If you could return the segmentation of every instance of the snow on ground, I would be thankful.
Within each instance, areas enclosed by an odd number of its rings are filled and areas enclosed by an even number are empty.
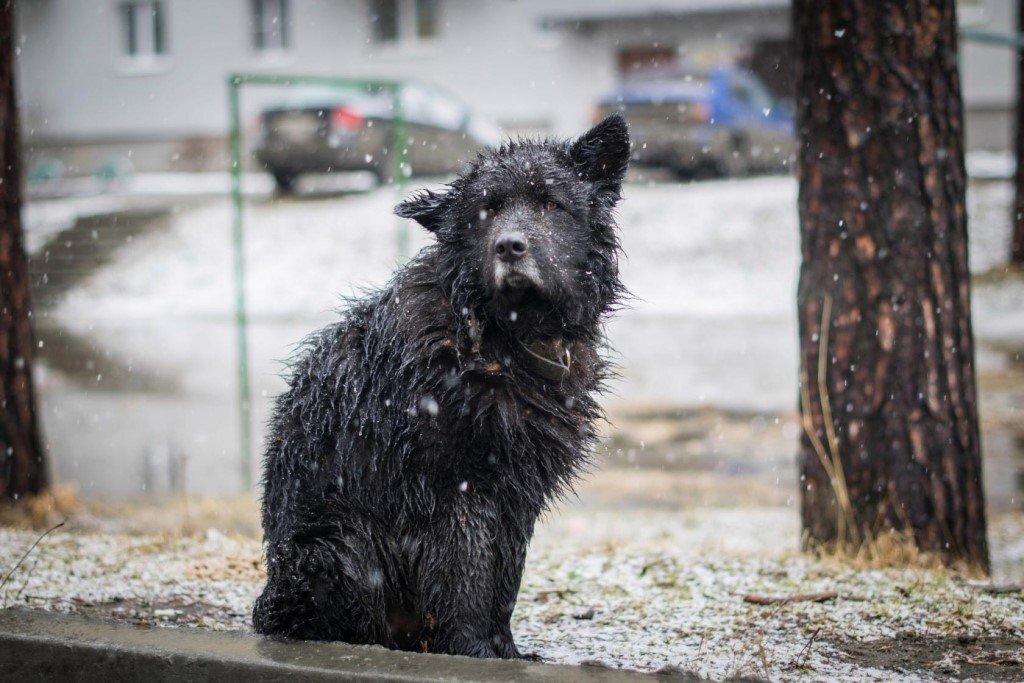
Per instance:
[[[232,191],[232,176],[225,172],[154,172],[150,173],[136,173],[114,178],[103,178],[96,176],[79,176],[46,180],[36,180],[29,183],[27,193],[32,200],[63,204],[88,206],[90,200],[102,197],[123,201],[127,198],[144,196],[149,197],[187,197],[227,195]],[[244,195],[251,196],[266,196],[274,191],[273,179],[265,173],[245,172],[241,177],[241,188]],[[338,185],[367,189],[366,182],[362,175],[354,182],[352,173],[336,176],[342,179]]]
[[[1013,152],[1007,151],[976,150],[966,153],[966,167],[969,177],[979,179],[1012,179],[1016,169],[1016,163]]]
[[[798,250],[794,208],[795,184],[790,178],[761,178],[737,182],[712,182],[695,185],[629,185],[620,213],[624,246],[623,278],[637,298],[609,325],[609,333],[621,359],[623,380],[614,389],[619,399],[790,410],[796,403],[792,379],[796,369],[794,292]],[[288,357],[291,344],[333,316],[342,296],[386,283],[398,261],[399,230],[407,230],[413,252],[429,242],[429,235],[413,222],[402,223],[390,213],[399,196],[385,187],[366,194],[341,198],[252,202],[246,208],[247,311],[257,326],[278,321],[306,321],[253,356],[259,373],[269,375],[279,367],[262,361]],[[230,205],[223,200],[175,214],[168,229],[137,238],[123,248],[115,261],[71,293],[54,314],[72,329],[99,339],[99,345],[136,358],[153,350],[133,343],[125,327],[180,326],[177,319],[231,321],[234,309]],[[195,355],[186,333],[160,337],[162,362]],[[170,343],[177,335],[187,344],[179,349]]]
[[[254,318],[273,316],[316,316],[339,306],[339,294],[355,292],[360,286],[384,283],[397,262],[395,227],[399,220],[390,213],[395,203],[395,191],[384,189],[342,200],[282,201],[247,206],[245,229],[248,313]],[[231,237],[232,211],[228,201],[217,201],[176,215],[169,230],[154,233],[122,250],[115,264],[95,274],[84,286],[70,295],[57,314],[64,319],[118,320],[175,317],[231,317],[234,312],[234,280]]]
[[[28,202],[23,209],[23,215],[25,238],[25,248],[30,253],[36,252],[60,232],[69,228],[80,218],[116,212],[125,208],[124,198],[108,195],[97,195],[67,200],[45,200]]]
[[[643,314],[753,317],[790,313],[799,255],[795,181],[787,176],[682,184],[627,185],[619,214],[626,257],[622,276],[637,298],[634,308]],[[426,234],[416,224],[395,218],[390,211],[399,198],[392,188],[381,188],[362,195],[306,201],[262,201],[248,204],[245,212],[248,307],[253,316],[319,315],[337,304],[337,294],[355,292],[362,286],[384,284],[397,262],[398,229],[411,234],[413,252],[428,242]],[[234,303],[231,250],[231,206],[226,199],[178,213],[169,230],[124,248],[115,264],[99,273],[68,300],[61,313],[123,318],[174,315],[231,315]],[[970,193],[972,270],[985,270],[1004,261],[1008,244],[1010,188],[1008,183],[974,183]],[[88,201],[110,206],[110,198],[92,198]]]
[[[797,519],[790,508],[743,509],[702,509],[681,513],[641,509],[571,510],[544,521],[532,546],[513,624],[520,648],[560,664],[600,663],[612,667],[650,671],[672,666],[715,678],[745,674],[776,680],[914,680],[943,678],[940,671],[897,661],[883,671],[845,654],[856,643],[886,642],[913,634],[913,638],[995,639],[1010,646],[1024,636],[1024,592],[991,594],[949,573],[919,569],[864,569],[793,553]],[[46,538],[0,592],[1,604],[109,616],[135,622],[244,631],[263,577],[258,541],[212,530],[192,536],[98,534],[84,531],[56,532]],[[11,568],[37,534],[0,528],[0,567]],[[743,601],[745,595],[782,596],[837,591],[837,600],[760,607]],[[1021,537],[1020,517],[994,519],[992,535]],[[968,662],[966,653],[949,652],[945,674]],[[1015,671],[1024,672],[1019,650],[1002,656],[1018,658]],[[1018,556],[1016,580],[1023,578]]]
[[[795,180],[786,176],[727,181],[627,185],[619,214],[625,253],[621,275],[636,299],[609,324],[609,335],[621,358],[623,379],[614,390],[623,399],[789,412],[795,404],[796,321],[794,301],[799,254]],[[246,300],[251,321],[304,320],[307,332],[332,317],[341,297],[384,284],[398,264],[399,230],[407,232],[414,252],[430,240],[418,225],[395,218],[390,211],[399,198],[391,187],[340,198],[248,202],[245,213]],[[76,330],[102,325],[139,326],[175,318],[232,320],[234,308],[230,205],[225,199],[176,213],[168,230],[154,232],[123,247],[114,263],[93,275],[58,307],[56,316]],[[972,184],[970,199],[973,270],[985,271],[1004,259],[1009,227],[1007,183]],[[1015,304],[1024,284],[1011,283],[977,293],[976,315],[977,334],[1024,339],[1024,309]],[[290,349],[285,345],[272,350],[272,359],[286,358]],[[118,350],[120,333],[102,341]],[[138,348],[119,348],[137,356]]]
[[[798,237],[795,227],[795,182],[789,178],[764,178],[751,180],[628,187],[619,215],[626,252],[622,276],[637,298],[632,309],[643,314],[747,317],[788,314],[795,280]],[[246,206],[247,307],[252,316],[317,316],[338,305],[338,296],[385,283],[398,261],[398,229],[411,234],[413,252],[428,242],[428,236],[418,225],[395,218],[390,211],[399,198],[391,188],[383,188],[366,194],[338,199],[263,202]],[[121,251],[116,263],[100,272],[70,296],[58,313],[63,317],[115,318],[232,315],[234,306],[230,232],[232,207],[225,200],[176,214],[169,230],[136,241]]]
[[[102,215],[112,215],[132,208],[153,208],[163,206],[173,197],[190,204],[199,198],[215,196],[224,197],[231,191],[231,176],[225,173],[152,173],[135,175],[110,182],[91,177],[60,179],[30,183],[28,190],[30,200],[24,205],[23,216],[26,239],[26,248],[29,253],[36,252],[61,231],[71,227],[77,219]],[[242,178],[242,191],[247,197],[267,195],[273,191],[273,181],[264,174],[247,173]],[[357,182],[354,186],[365,190],[365,183]]]

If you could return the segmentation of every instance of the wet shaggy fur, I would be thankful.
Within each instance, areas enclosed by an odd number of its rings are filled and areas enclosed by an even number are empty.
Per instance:
[[[600,410],[594,398],[608,372],[601,355],[601,324],[623,291],[618,276],[618,241],[613,214],[630,153],[625,121],[614,115],[575,141],[519,141],[485,152],[443,192],[421,192],[395,208],[399,215],[415,219],[437,237],[381,290],[354,303],[341,320],[311,336],[294,365],[288,391],[277,399],[265,456],[262,508],[268,583],[253,608],[256,632],[293,638],[379,644],[390,648],[485,657],[520,658],[510,627],[528,546],[539,514],[566,492],[589,458]],[[518,249],[514,257],[500,247],[508,242]]]

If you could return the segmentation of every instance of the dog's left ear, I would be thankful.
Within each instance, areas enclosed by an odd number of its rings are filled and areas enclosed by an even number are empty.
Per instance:
[[[446,206],[447,193],[438,193],[428,190],[423,190],[414,194],[394,208],[394,213],[398,216],[415,220],[428,230],[432,232],[437,232],[443,223]]]
[[[603,120],[570,145],[570,155],[582,178],[595,182],[617,185],[621,183],[627,170],[630,153],[629,135],[626,122],[620,113],[614,113]]]

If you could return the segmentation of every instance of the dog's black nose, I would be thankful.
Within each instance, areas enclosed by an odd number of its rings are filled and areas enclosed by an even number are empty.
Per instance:
[[[508,262],[513,262],[522,258],[527,252],[529,247],[529,243],[526,237],[522,233],[515,232],[502,235],[495,243],[495,251],[499,259]]]

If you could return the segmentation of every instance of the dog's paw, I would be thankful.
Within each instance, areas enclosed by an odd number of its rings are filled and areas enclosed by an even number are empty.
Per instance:
[[[474,641],[464,640],[440,647],[436,650],[430,650],[433,652],[465,656],[476,658],[501,658],[502,656],[498,650],[486,641]]]
[[[516,659],[537,662],[543,661],[539,655],[532,653],[521,653],[511,638],[503,636],[496,636],[494,639],[494,648],[498,657],[505,659]]]

